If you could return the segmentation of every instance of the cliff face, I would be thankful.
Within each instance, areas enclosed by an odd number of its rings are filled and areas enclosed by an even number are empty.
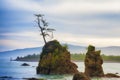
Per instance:
[[[37,68],[37,74],[72,74],[78,72],[77,67],[77,65],[72,62],[71,62],[70,58],[70,54],[67,49],[67,46],[63,46],[56,40],[52,40],[54,41],[51,41],[46,44],[45,45],[43,48],[42,52],[40,56],[40,60]]]
[[[95,47],[90,45],[89,44],[88,50],[86,54],[85,61],[85,74],[91,77],[95,77],[95,76],[99,77],[104,76],[103,67],[102,69],[103,60],[101,56],[100,57],[100,52],[102,51],[98,50],[100,51],[95,51]]]

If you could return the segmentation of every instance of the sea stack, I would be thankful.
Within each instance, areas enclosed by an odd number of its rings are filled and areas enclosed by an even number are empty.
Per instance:
[[[44,46],[42,50],[42,52],[40,56],[40,60],[37,68],[37,74],[73,74],[78,72],[77,67],[78,67],[75,63],[71,62],[70,56],[70,52],[68,51],[66,46],[62,46],[57,40],[52,40],[54,41],[47,42]]]
[[[100,50],[96,51],[95,52],[95,47],[91,45],[89,45],[88,48],[88,50],[86,54],[85,61],[85,74],[90,77],[100,77],[104,76],[103,67],[102,69],[103,60],[100,54],[102,52]]]

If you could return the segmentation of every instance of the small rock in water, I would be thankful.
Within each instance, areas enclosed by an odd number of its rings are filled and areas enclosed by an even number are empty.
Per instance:
[[[107,73],[106,75],[105,73],[105,77],[111,77],[120,78],[120,76],[116,74],[111,73]]]
[[[26,80],[43,80],[45,79],[41,79],[33,78],[29,78]]]
[[[115,74],[120,74],[116,72]]]
[[[13,78],[10,76],[1,76],[0,78]]]
[[[24,64],[21,64],[21,66],[30,66],[30,65],[26,63],[22,63]]]
[[[85,76],[87,75],[81,72],[74,74],[73,79],[74,80],[92,80],[87,76]]]

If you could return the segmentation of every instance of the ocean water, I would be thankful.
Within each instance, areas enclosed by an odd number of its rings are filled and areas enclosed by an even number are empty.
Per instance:
[[[22,62],[23,64],[24,62],[14,61],[4,60],[6,59],[0,59],[0,76],[9,76],[13,78],[10,80],[22,80],[22,78],[32,78],[30,77],[43,78],[49,80],[72,80],[73,75],[39,75],[41,74],[37,75],[36,72],[36,67],[38,64],[38,62],[26,62],[24,63],[27,63],[31,65],[29,66],[21,66]],[[104,72],[107,73],[119,73],[120,75],[120,63],[104,63],[103,66]],[[84,63],[82,62],[74,62],[78,65],[78,69],[80,72],[84,72]],[[120,78],[92,78],[92,80],[120,80]],[[1,78],[0,80],[2,80]]]

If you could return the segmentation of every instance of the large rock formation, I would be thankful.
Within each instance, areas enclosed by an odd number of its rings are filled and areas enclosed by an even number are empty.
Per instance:
[[[77,65],[70,61],[70,53],[68,51],[66,46],[62,46],[57,40],[52,40],[54,41],[51,41],[45,44],[43,48],[42,52],[40,56],[40,60],[37,68],[37,74],[72,74],[78,72],[77,67]]]
[[[85,74],[91,77],[96,77],[94,76],[99,77],[100,77],[104,76],[103,67],[102,69],[103,60],[101,56],[100,55],[101,51],[99,50],[100,51],[95,51],[95,47],[91,45],[89,45],[88,50],[86,54],[85,61]]]

